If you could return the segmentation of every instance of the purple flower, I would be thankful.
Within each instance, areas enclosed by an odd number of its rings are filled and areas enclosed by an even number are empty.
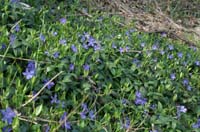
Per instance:
[[[58,58],[60,54],[59,52],[56,52],[53,54],[54,58]]]
[[[71,125],[70,122],[68,122],[66,118],[67,118],[67,113],[65,111],[64,114],[61,116],[60,121],[61,122],[65,121],[64,122],[62,125],[62,127],[66,129],[66,130],[70,130],[71,129]]]
[[[52,35],[55,36],[59,33],[56,32],[53,32]]]
[[[184,86],[187,86],[189,84],[189,80],[186,78],[182,80],[184,81],[182,82]]]
[[[74,70],[74,66],[75,68],[74,64],[70,64],[69,67],[70,72],[71,71]]]
[[[162,37],[166,37],[168,35],[164,32],[162,32],[161,35]]]
[[[153,129],[155,130],[151,130],[148,132],[158,132],[158,130],[157,130]]]
[[[54,104],[59,104],[60,102],[57,98],[57,94],[53,95],[55,96],[51,96],[51,104],[56,103]]]
[[[13,129],[7,126],[6,126],[2,128],[2,132],[11,132],[12,130]]]
[[[135,102],[136,105],[145,105],[147,103],[147,99],[142,97],[141,93],[138,91],[136,91],[136,95]]]
[[[89,48],[87,44],[84,44],[82,45],[84,49],[88,49]]]
[[[94,120],[95,118],[95,114],[93,110],[89,111],[89,116],[91,120]]]
[[[45,42],[46,40],[45,36],[41,33],[40,33],[39,37],[42,42]]]
[[[188,92],[189,91],[193,90],[192,89],[192,88],[189,84],[187,87]]]
[[[67,18],[61,18],[60,21],[61,24],[65,24],[67,20],[65,19]]]
[[[123,53],[124,52],[124,48],[120,47],[119,50],[120,53]]]
[[[193,128],[200,128],[200,119],[198,119],[197,122],[192,125]]]
[[[84,64],[86,65],[83,65],[84,70],[89,71],[90,67],[88,64]]]
[[[130,48],[127,46],[125,48],[126,53],[127,52],[128,52]]]
[[[114,49],[118,48],[117,47],[113,42],[112,47]]]
[[[0,49],[2,49],[0,50],[6,49],[6,45],[4,44],[2,44]]]
[[[176,78],[175,73],[171,73],[173,74],[170,74],[170,78],[173,80],[177,79]]]
[[[55,85],[55,83],[54,82],[50,82],[47,86],[48,90],[49,89]],[[44,81],[44,85],[45,84],[49,82],[49,79],[45,79]]]
[[[35,74],[36,71],[35,66],[35,62],[31,61],[29,61],[26,69],[25,72],[22,73],[26,78],[28,80],[32,78]]]
[[[174,48],[174,46],[172,45],[170,45],[168,46],[169,50],[173,50]]]
[[[45,132],[49,132],[50,130],[50,129],[49,125],[46,125],[45,128]]]
[[[177,106],[177,114],[179,118],[181,113],[186,113],[187,112],[187,108],[184,106]]]
[[[15,31],[18,32],[20,31],[20,27],[18,23],[14,28]]]
[[[173,59],[173,54],[171,54],[166,57],[169,59]]]
[[[25,72],[23,72],[23,74],[26,78],[28,80],[32,78],[35,74],[35,71],[29,71],[27,68]]]
[[[71,50],[75,53],[78,51],[75,45],[74,44],[71,46]]]
[[[165,51],[161,50],[160,53],[162,55],[164,55]]]
[[[11,45],[14,44],[15,41],[17,37],[15,36],[17,35],[12,34],[9,36],[9,40]]]
[[[59,40],[59,43],[63,45],[66,45],[66,39],[63,39]]]
[[[183,53],[181,52],[179,52],[178,55],[179,58],[182,58],[183,57]]]
[[[141,47],[145,47],[145,43],[143,41],[140,45]]]
[[[88,105],[84,103],[82,104],[81,105],[81,106],[83,110],[81,111],[85,112],[88,112],[89,111],[87,106]]]
[[[90,36],[88,40],[88,46],[93,47],[95,45],[96,41],[93,37]]]
[[[130,119],[127,117],[126,116],[124,123],[123,125],[122,123],[122,128],[129,129],[131,124]]]
[[[152,47],[152,50],[157,50],[158,48],[158,46],[154,44]]]
[[[86,119],[86,113],[82,111],[80,114],[81,118],[82,119]]]
[[[94,48],[95,51],[100,50],[101,50],[101,49],[100,45],[95,45]]]
[[[126,105],[128,102],[128,100],[123,98],[121,101],[123,105]]]
[[[197,66],[200,66],[200,61],[195,61],[195,65]]]
[[[11,3],[14,4],[18,3],[20,0],[10,0]]]
[[[16,115],[16,113],[9,107],[8,106],[5,110],[1,110],[2,117],[2,121],[4,121],[8,123],[9,125],[12,124],[13,119]]]

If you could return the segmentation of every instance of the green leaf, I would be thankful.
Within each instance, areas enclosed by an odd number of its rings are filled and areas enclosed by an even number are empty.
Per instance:
[[[35,115],[37,116],[41,113],[43,106],[43,104],[42,104],[38,106],[37,106],[35,110]]]

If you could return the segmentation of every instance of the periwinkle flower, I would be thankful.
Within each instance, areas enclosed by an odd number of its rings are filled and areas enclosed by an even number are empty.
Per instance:
[[[124,52],[124,48],[120,47],[119,50],[120,53],[123,53]]]
[[[165,53],[165,51],[161,50],[160,53],[162,55],[166,54]]]
[[[11,128],[7,126],[6,126],[2,128],[2,132],[12,132],[12,128]]]
[[[183,83],[184,86],[188,86],[189,82],[190,81],[186,78],[184,78],[182,83]]]
[[[123,125],[122,123],[122,127],[126,129],[129,129],[131,124],[130,119],[127,117],[126,116],[124,123]]]
[[[182,113],[186,113],[187,112],[187,108],[185,106],[181,105],[182,106],[177,106],[177,114],[179,118],[181,114]]]
[[[2,121],[4,121],[8,123],[9,125],[12,124],[13,119],[16,115],[16,113],[9,107],[8,106],[5,110],[1,110],[2,117]]]
[[[47,86],[48,89],[51,89],[55,84],[52,80]],[[49,82],[49,79],[45,79],[44,81],[44,85],[45,84]]]
[[[10,0],[10,3],[15,4],[19,2],[21,0]]]
[[[158,132],[158,130],[154,129],[155,130],[151,130],[148,132]]]
[[[67,18],[61,18],[60,21],[61,24],[65,24],[67,20],[65,19]]]
[[[200,128],[200,119],[198,119],[196,123],[192,124],[192,127],[195,128]]]
[[[90,67],[88,64],[84,64],[86,65],[83,65],[83,67],[85,71],[89,71]]]
[[[195,65],[197,66],[200,66],[200,61],[195,61]]]
[[[82,119],[86,119],[86,115],[88,112],[89,111],[87,106],[84,102],[82,105],[81,103],[82,111],[80,114],[80,115]]]
[[[141,47],[145,47],[145,43],[143,41],[140,45]]]
[[[95,45],[94,48],[95,51],[100,50],[101,50],[101,49],[100,45]]]
[[[61,117],[59,122],[64,124],[62,124],[62,127],[66,129],[66,130],[70,130],[71,129],[71,125],[70,122],[68,122],[66,118],[67,118],[67,113],[65,111],[64,113]],[[63,123],[63,122],[64,122],[65,123]]]
[[[58,58],[60,54],[59,52],[56,52],[53,54],[54,58]]]
[[[173,74],[170,74],[170,78],[173,80],[177,79],[176,78],[175,73],[171,73]]]
[[[55,96],[51,96],[51,104],[55,104],[53,103],[58,104],[60,103],[60,100],[57,99],[57,94],[53,95]]]
[[[72,71],[73,71],[75,67],[74,64],[70,64],[69,66],[69,70]]]
[[[75,45],[74,44],[71,46],[71,50],[75,53],[79,52],[78,51]]]
[[[86,119],[86,113],[82,111],[83,112],[80,112],[81,119]]]
[[[136,91],[136,95],[135,102],[136,105],[145,105],[147,103],[147,99],[142,97],[141,93],[138,91]]]
[[[2,50],[6,49],[6,45],[4,44],[2,44],[0,50]]]
[[[89,118],[92,120],[96,119],[95,118],[95,114],[93,110],[89,111]]]
[[[167,33],[166,32],[162,32],[161,35],[162,37],[166,37],[167,35]]]
[[[63,45],[66,45],[67,42],[66,39],[62,39],[58,41],[60,42],[59,43]]]
[[[188,91],[191,91],[192,89],[193,88],[189,85],[186,87]]]
[[[54,36],[56,36],[58,33],[56,31],[51,34]]]
[[[114,49],[118,48],[117,47],[113,42],[112,47]]]
[[[169,50],[173,50],[174,48],[174,46],[172,45],[170,45],[168,46]]]
[[[10,44],[13,45],[17,37],[15,36],[17,35],[11,34],[9,37]]]
[[[183,57],[183,53],[181,52],[179,52],[178,55],[179,58],[182,58]]]
[[[171,60],[171,58],[172,60],[174,56],[173,55],[173,54],[170,54],[166,57]]]
[[[123,98],[121,101],[123,105],[126,105],[128,102],[128,100]]]
[[[130,48],[131,47],[126,46],[125,49],[126,52],[128,52]]]
[[[19,32],[20,31],[20,27],[18,23],[14,28],[14,31]]]
[[[82,45],[84,49],[88,49],[90,47],[86,44],[84,44]]]
[[[41,33],[40,33],[39,37],[42,42],[45,42],[46,40],[45,36]]]
[[[93,37],[90,36],[88,40],[88,46],[93,47],[95,45],[96,41]]]
[[[152,50],[157,50],[158,48],[158,47],[155,43],[152,47]]]
[[[26,69],[25,72],[22,73],[26,78],[28,80],[32,78],[35,74],[36,70],[35,66],[35,62],[31,61],[29,61]]]

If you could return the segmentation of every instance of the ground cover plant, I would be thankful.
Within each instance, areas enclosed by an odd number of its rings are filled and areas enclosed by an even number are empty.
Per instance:
[[[171,132],[194,131],[198,132],[200,127],[200,106],[199,108],[200,94],[199,90],[200,86],[200,56],[199,49],[194,47],[189,47],[177,41],[173,41],[169,39],[163,34],[152,34],[142,33],[133,28],[135,26],[121,27],[119,23],[121,19],[119,16],[112,16],[99,14],[95,14],[90,18],[83,16],[66,14],[75,14],[77,9],[83,6],[79,1],[32,1],[6,0],[0,2],[0,93],[0,129],[4,132],[14,131],[25,132],[29,131],[44,132],[59,131],[86,132],[90,131],[99,132]],[[85,12],[90,12],[86,8]]]

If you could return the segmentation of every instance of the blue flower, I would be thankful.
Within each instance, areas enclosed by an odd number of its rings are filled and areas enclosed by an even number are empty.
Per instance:
[[[67,18],[61,18],[60,21],[61,24],[65,24],[67,20],[65,19]]]
[[[145,105],[147,103],[147,99],[142,97],[141,93],[138,91],[136,91],[136,95],[135,102],[136,105]]]
[[[65,121],[64,122],[62,125],[62,127],[66,129],[66,130],[70,130],[71,129],[71,125],[70,122],[68,122],[66,118],[67,118],[67,113],[65,111],[64,114],[61,116],[60,121],[61,122]]]
[[[157,50],[158,48],[158,47],[155,43],[152,47],[152,50]]]
[[[140,45],[141,47],[145,47],[145,43],[143,41]]]
[[[184,86],[188,86],[189,82],[190,81],[186,78],[182,80],[184,81],[182,82]]]
[[[197,66],[200,66],[200,61],[195,61],[195,65]]]
[[[151,130],[148,132],[158,132],[158,130],[157,130],[153,129],[155,130]]]
[[[9,36],[9,40],[11,45],[14,44],[15,41],[17,37],[15,36],[17,35],[12,34]]]
[[[18,32],[20,31],[20,27],[18,23],[14,28],[15,31]]]
[[[74,64],[70,64],[69,67],[70,72],[71,71],[74,70],[74,66],[75,68]]]
[[[35,76],[36,69],[35,68],[35,62],[31,61],[29,61],[26,69],[25,72],[22,73],[26,78],[28,80],[32,78],[34,76]]]
[[[52,81],[53,82],[50,82],[47,86],[48,90],[49,89],[55,85],[56,84]],[[44,81],[44,85],[45,84],[49,82],[49,79],[45,79]]]
[[[84,49],[88,49],[90,47],[86,44],[84,44],[82,45]]]
[[[95,51],[100,50],[101,50],[101,46],[99,45],[95,45],[94,48]]]
[[[13,129],[7,126],[6,126],[2,128],[2,132],[11,132],[12,130]]]
[[[60,54],[59,52],[56,52],[53,54],[54,58],[58,58]]]
[[[177,106],[177,114],[179,118],[180,116],[181,113],[186,113],[187,112],[187,108],[185,106],[181,105],[182,106]]]
[[[162,55],[166,54],[165,53],[165,51],[161,50],[160,53]]]
[[[174,48],[174,46],[172,45],[170,45],[168,46],[169,50],[173,50]]]
[[[27,68],[25,72],[23,72],[23,74],[26,78],[28,80],[32,78],[35,74],[35,71],[29,71]]]
[[[166,57],[169,59],[173,59],[173,54],[171,54]]]
[[[91,120],[94,120],[95,118],[95,114],[93,110],[89,111],[89,116]]]
[[[179,58],[182,58],[183,57],[183,53],[181,52],[179,52],[178,55]]]
[[[173,80],[177,79],[176,78],[175,73],[171,73],[173,74],[170,74],[170,78]]]
[[[74,44],[71,46],[71,50],[75,53],[78,51],[75,45]]]
[[[112,47],[112,48],[116,49],[117,47],[113,42]]]
[[[84,64],[86,65],[83,65],[84,70],[89,71],[90,67],[88,64]]]
[[[6,49],[6,45],[4,44],[2,44],[0,50],[2,50]]]
[[[2,121],[4,121],[8,123],[9,125],[12,124],[13,119],[16,115],[16,113],[9,107],[8,106],[5,110],[1,110],[1,113],[3,117],[2,116]]]
[[[58,33],[56,31],[51,34],[54,36],[56,36]]]
[[[197,122],[192,125],[193,128],[200,128],[200,119],[198,119]]]
[[[123,53],[124,52],[124,48],[120,47],[119,50],[120,53]]]
[[[40,33],[39,37],[42,42],[45,42],[46,40],[45,36],[41,33]]]
[[[80,115],[82,119],[86,119],[86,115],[88,112],[89,111],[87,106],[84,102],[82,105],[81,103],[82,111],[80,114]]]
[[[14,4],[18,3],[20,0],[10,0],[11,3]]]
[[[56,103],[54,104],[59,104],[60,102],[61,101],[57,99],[57,94],[53,95],[55,96],[51,96],[51,100],[52,98],[51,103],[51,104]]]
[[[63,39],[59,40],[59,43],[63,45],[66,45],[66,41],[67,43],[66,39]]]
[[[82,111],[83,112],[80,112],[81,119],[86,119],[86,113]]]
[[[45,132],[49,132],[50,130],[50,129],[49,125],[46,125],[45,128]]]
[[[129,129],[131,124],[130,119],[127,117],[126,117],[123,124],[122,123],[122,128]]]

